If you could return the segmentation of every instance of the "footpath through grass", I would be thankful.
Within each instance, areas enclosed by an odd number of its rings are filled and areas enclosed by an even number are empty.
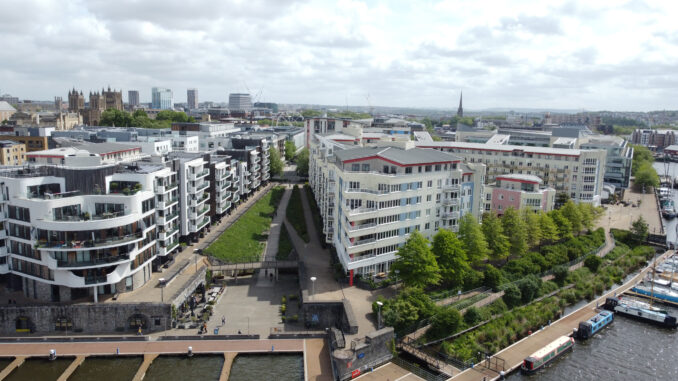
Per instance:
[[[308,233],[304,215],[303,206],[300,189],[296,185],[293,189],[286,211],[286,217],[301,238],[308,243],[310,239]]]
[[[206,254],[213,256],[226,262],[233,263],[259,261],[266,241],[269,236],[262,233],[269,230],[275,210],[276,210],[284,192],[284,187],[276,187],[271,190],[259,200],[242,216],[232,225],[222,233],[222,235],[205,250]]]
[[[278,245],[278,251],[276,255],[276,260],[287,260],[293,248],[293,245],[289,233],[285,224],[282,224],[281,228]]]

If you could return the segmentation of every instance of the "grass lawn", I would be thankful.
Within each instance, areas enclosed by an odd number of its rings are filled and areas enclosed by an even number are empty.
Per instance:
[[[230,263],[249,262],[260,260],[264,245],[268,237],[264,232],[270,229],[273,214],[277,207],[284,192],[284,188],[280,187],[275,187],[254,204],[249,210],[232,225],[214,242],[205,250],[207,254]]]
[[[284,223],[281,227],[281,231],[280,233],[278,247],[278,251],[276,255],[276,260],[287,260],[293,248],[293,245],[286,226]]]
[[[301,198],[300,188],[295,186],[292,191],[291,197],[287,206],[286,213],[286,217],[298,234],[305,242],[309,242],[309,237],[304,216],[303,206]]]
[[[308,202],[311,209],[311,214],[313,218],[314,226],[316,226],[319,241],[324,243],[324,237],[322,233],[323,225],[320,215],[319,209],[315,200],[314,195],[309,185],[304,186],[306,193]]]

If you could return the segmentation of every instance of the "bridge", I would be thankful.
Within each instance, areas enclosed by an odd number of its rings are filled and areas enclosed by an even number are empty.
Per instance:
[[[265,269],[293,269],[298,268],[298,261],[288,260],[284,260],[280,261],[268,261],[248,262],[228,264],[213,265],[209,266],[212,271],[229,271],[242,270]]]

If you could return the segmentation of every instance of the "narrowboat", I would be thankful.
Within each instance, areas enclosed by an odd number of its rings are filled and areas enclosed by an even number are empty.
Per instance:
[[[521,371],[526,374],[531,374],[546,366],[546,365],[574,348],[574,339],[567,336],[562,336],[526,358],[521,366]]]
[[[597,314],[589,320],[580,322],[578,328],[576,332],[576,338],[582,340],[588,339],[601,330],[606,326],[613,322],[614,316],[612,312],[605,310]]]
[[[607,298],[604,307],[606,310],[611,311],[642,321],[647,322],[668,328],[674,328],[678,327],[678,322],[676,317],[672,316],[665,310],[659,309],[643,303],[635,301],[623,300],[615,298]]]

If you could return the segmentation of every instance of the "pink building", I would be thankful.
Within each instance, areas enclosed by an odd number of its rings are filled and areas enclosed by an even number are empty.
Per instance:
[[[546,187],[542,186],[543,182],[541,178],[533,175],[515,174],[497,175],[496,182],[485,187],[485,211],[492,211],[501,216],[507,208],[512,208],[517,209],[528,208],[536,211],[541,210],[546,212],[552,210],[554,205],[556,192],[554,188]]]

